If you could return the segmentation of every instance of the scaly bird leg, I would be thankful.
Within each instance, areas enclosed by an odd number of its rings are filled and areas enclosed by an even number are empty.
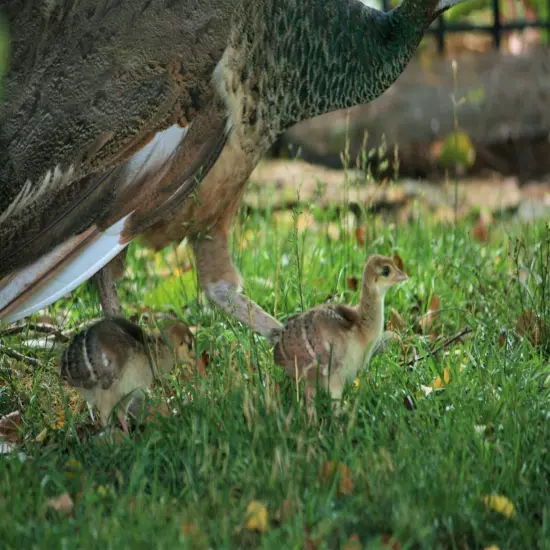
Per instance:
[[[241,280],[230,258],[227,234],[220,234],[204,237],[194,242],[193,246],[197,262],[198,275],[202,287],[207,297],[218,306],[254,331],[269,339],[283,328],[281,324],[254,302],[240,292]]]
[[[102,310],[105,315],[118,316],[122,315],[122,309],[117,291],[115,282],[122,277],[124,270],[124,265],[127,249],[125,249],[116,256],[96,274],[94,275],[93,280],[98,290]]]

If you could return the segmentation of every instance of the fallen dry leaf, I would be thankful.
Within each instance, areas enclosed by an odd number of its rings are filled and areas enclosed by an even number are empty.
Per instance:
[[[364,227],[361,226],[356,228],[355,233],[356,238],[357,242],[360,247],[363,247],[365,243],[365,231]]]
[[[331,483],[335,475],[338,474],[339,478],[339,483],[337,491],[337,495],[348,495],[352,493],[354,484],[353,481],[353,477],[350,468],[344,464],[332,461],[328,461],[323,466],[319,476],[319,480],[322,485],[329,483]]]
[[[290,499],[286,499],[276,511],[275,514],[275,518],[278,522],[282,523],[287,521],[295,514],[297,510],[297,503]]]
[[[381,545],[389,548],[392,550],[401,550],[402,546],[400,542],[392,537],[391,535],[385,534],[380,537],[380,541]]]
[[[402,271],[405,271],[404,263],[402,259],[398,253],[396,251],[393,255],[393,260],[398,269]]]
[[[357,533],[353,533],[348,539],[344,545],[342,550],[360,550],[363,548],[362,547],[359,536]]]
[[[400,332],[406,328],[406,323],[401,315],[395,308],[391,308],[390,316],[388,321],[387,330],[392,331]]]
[[[198,527],[196,522],[192,521],[186,521],[181,524],[180,531],[182,535],[192,540],[192,547],[195,548],[198,544],[202,547],[206,544],[206,537],[204,533]]]
[[[52,499],[47,500],[45,504],[47,507],[51,508],[60,513],[67,516],[71,514],[74,507],[74,503],[72,499],[69,494],[66,492],[57,497]]]
[[[451,375],[449,367],[445,367],[443,371],[443,379],[438,375],[429,386],[421,386],[422,390],[426,396],[430,394],[433,390],[440,389],[451,382]],[[459,369],[459,372],[463,372],[465,368],[462,364]]]
[[[20,432],[22,425],[21,414],[18,410],[10,413],[0,418],[0,438],[7,442],[18,443],[21,441],[21,432]]]
[[[35,441],[38,442],[43,443],[46,438],[48,432],[48,428],[46,427],[35,437]]]
[[[482,496],[482,500],[488,509],[491,509],[503,515],[507,518],[511,518],[515,515],[515,511],[514,506],[510,500],[506,496],[498,494],[491,494]]]
[[[424,316],[420,319],[419,324],[423,334],[428,333],[434,322],[439,316],[438,312],[440,305],[440,297],[434,294],[431,299],[429,304],[428,310]]]
[[[520,336],[528,338],[532,345],[536,347],[543,343],[550,333],[550,327],[545,324],[544,320],[533,311],[524,311],[517,320],[516,326],[516,330]]]
[[[352,277],[348,277],[347,282],[347,286],[349,290],[356,291],[358,288],[358,281],[357,277],[353,276]]]
[[[483,243],[487,243],[488,239],[488,226],[486,222],[484,217],[480,215],[477,220],[476,224],[474,226],[471,231],[472,237],[478,242]]]
[[[58,430],[64,427],[66,422],[64,412],[59,410],[56,414],[56,421],[50,427],[54,430]]]
[[[443,373],[443,382],[442,380],[440,376],[439,376],[432,382],[431,387],[434,389],[438,389],[442,388],[444,384],[449,384],[451,380],[449,367],[445,367]]]
[[[201,359],[205,368],[207,367],[210,361],[210,357],[208,352],[205,350],[203,350],[201,354]]]
[[[254,499],[248,504],[246,512],[246,526],[248,529],[257,531],[262,533],[267,531],[268,525],[268,514],[267,509],[263,503]]]
[[[411,395],[405,395],[403,398],[403,404],[405,408],[409,411],[413,411],[417,408],[416,407],[414,400]]]

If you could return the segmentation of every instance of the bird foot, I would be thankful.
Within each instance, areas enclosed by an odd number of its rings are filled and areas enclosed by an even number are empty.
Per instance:
[[[270,340],[277,337],[283,329],[283,325],[281,324],[254,302],[238,291],[237,286],[224,280],[204,285],[204,291],[208,298],[218,306],[254,331]]]

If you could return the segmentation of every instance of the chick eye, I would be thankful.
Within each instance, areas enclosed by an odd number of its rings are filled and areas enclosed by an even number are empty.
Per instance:
[[[389,276],[391,269],[390,271],[390,267],[386,265],[386,266],[383,267],[382,271],[382,275],[385,277]]]

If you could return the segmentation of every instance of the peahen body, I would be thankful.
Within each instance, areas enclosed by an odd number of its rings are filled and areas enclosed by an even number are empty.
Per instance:
[[[352,0],[82,0],[70,3],[60,0],[34,0],[3,3],[0,9],[11,34],[11,56],[4,84],[4,101],[0,111],[0,320],[13,321],[40,309],[95,275],[101,288],[113,288],[109,264],[140,233],[154,249],[188,236],[194,246],[201,284],[211,300],[265,336],[281,325],[240,292],[240,278],[229,257],[228,235],[248,177],[265,151],[292,124],[331,111],[368,102],[382,94],[403,71],[429,25],[438,15],[461,0],[406,0],[386,14]],[[103,295],[102,304],[114,302]],[[186,200],[196,188],[197,197]]]

